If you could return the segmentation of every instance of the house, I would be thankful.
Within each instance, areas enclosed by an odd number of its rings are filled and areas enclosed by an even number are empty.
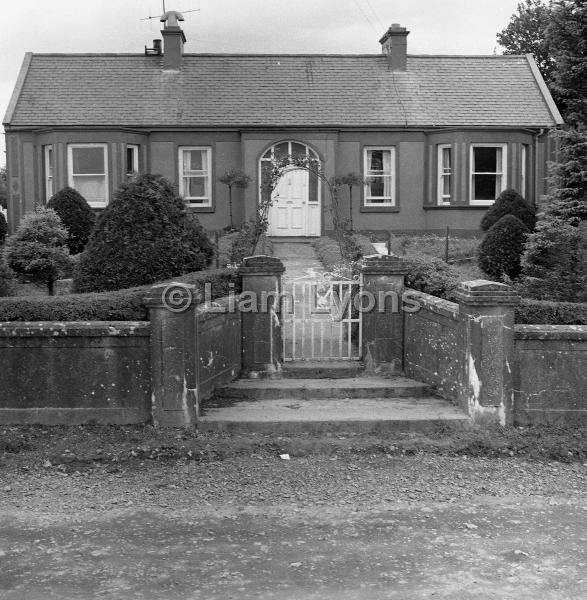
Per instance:
[[[547,131],[563,121],[531,56],[430,56],[407,54],[408,30],[394,23],[382,37],[380,54],[350,55],[184,54],[185,35],[179,25],[182,16],[171,11],[163,16],[162,42],[158,40],[143,54],[26,54],[4,122],[6,135],[10,226],[13,231],[22,215],[66,185],[77,188],[96,210],[106,206],[120,183],[135,172],[158,173],[177,183],[185,202],[208,230],[220,230],[229,224],[227,188],[217,180],[227,169],[238,168],[250,175],[253,183],[243,190],[233,190],[236,222],[252,217],[259,197],[261,173],[271,157],[292,154],[318,158],[327,177],[356,173],[368,182],[353,193],[355,228],[373,231],[401,230],[406,231],[477,230],[485,210],[505,187],[515,188],[531,203],[545,193],[545,166],[552,150]],[[285,174],[276,190],[277,200],[269,215],[271,235],[318,236],[333,228],[325,185],[306,171],[292,170]],[[348,212],[348,190],[342,190],[341,203]]]

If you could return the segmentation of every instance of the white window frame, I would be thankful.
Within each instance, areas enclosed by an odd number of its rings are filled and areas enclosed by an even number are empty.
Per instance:
[[[108,205],[109,201],[109,181],[108,158],[108,143],[74,143],[67,146],[68,156],[68,185],[75,189],[73,167],[73,150],[77,148],[102,148],[104,155],[104,173],[99,173],[91,174],[87,173],[74,175],[77,177],[92,177],[103,176],[105,181],[105,196],[104,201],[98,202],[91,200],[87,200],[89,205],[94,208],[102,208]]]
[[[55,193],[54,186],[54,169],[55,153],[54,146],[51,144],[43,146],[44,167],[45,200],[46,204]]]
[[[363,149],[363,173],[366,182],[364,186],[364,194],[363,203],[365,207],[383,208],[396,206],[396,161],[395,146],[365,146]],[[390,171],[389,175],[382,174],[391,178],[390,187],[391,196],[386,196],[376,197],[368,195],[370,191],[370,185],[367,180],[373,175],[369,175],[368,154],[371,151],[390,151]],[[373,199],[382,200],[373,202]]]
[[[454,152],[451,144],[438,144],[437,149],[437,204],[440,206],[450,206],[454,189]],[[447,172],[444,171],[443,162],[443,152],[446,148],[450,150],[450,170]],[[444,188],[443,183],[443,177],[450,177],[450,187],[451,193],[448,197],[442,193]]]
[[[527,168],[528,148],[528,144],[522,144],[521,146],[520,161],[521,159],[520,172],[520,186],[521,188],[520,193],[524,199],[527,199]]]
[[[501,175],[501,189],[498,195],[506,189],[507,189],[507,143],[473,143],[470,145],[469,166],[469,199],[470,205],[485,206],[491,206],[496,200],[475,200],[473,197],[473,179],[475,175]],[[474,158],[474,149],[479,147],[501,148],[502,152],[502,172],[497,172],[493,173],[489,172],[473,172]]]
[[[212,148],[209,146],[179,146],[178,151],[179,190],[182,198],[191,206],[199,208],[208,208],[212,207],[212,175],[211,171],[212,159]],[[183,153],[186,151],[194,151],[192,150],[205,151],[206,161],[206,170],[198,171],[193,171],[191,176],[206,177],[206,195],[199,197],[189,197],[185,195],[185,189],[184,178],[190,176],[186,176],[183,171]]]
[[[125,160],[125,174],[128,179],[132,178],[139,173],[139,145],[135,144],[126,144],[124,160]],[[127,158],[127,154],[128,150],[133,150],[132,171],[128,171],[126,162]]]

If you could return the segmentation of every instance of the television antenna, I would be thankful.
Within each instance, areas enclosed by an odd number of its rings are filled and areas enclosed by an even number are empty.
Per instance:
[[[144,18],[140,19],[141,20],[147,20],[160,19],[164,17],[167,13],[166,7],[165,4],[165,0],[162,0],[162,14],[153,16],[150,15]],[[200,9],[191,9],[193,10],[181,11],[180,11],[182,14],[185,13],[200,12]]]

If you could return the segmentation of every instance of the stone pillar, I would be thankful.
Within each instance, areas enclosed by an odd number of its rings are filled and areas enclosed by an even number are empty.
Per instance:
[[[462,369],[463,381],[459,382],[459,397],[461,405],[476,422],[495,422],[503,425],[511,424],[513,404],[514,336],[514,307],[519,301],[519,297],[508,285],[482,280],[460,283],[455,296],[460,305],[459,310],[461,325],[461,341],[464,349]]]
[[[149,312],[149,318],[151,322],[151,372],[152,394],[152,416],[155,426],[164,427],[191,427],[196,425],[197,408],[196,319],[195,309],[201,298],[201,294],[194,285],[179,283],[153,285],[144,300]]]
[[[281,320],[281,274],[286,270],[278,258],[261,255],[245,258],[239,270],[242,280],[242,293],[239,305],[242,315],[242,363],[243,375],[251,377],[270,377],[280,372],[283,359],[282,353]]]
[[[374,302],[374,307],[362,313],[362,338],[363,358],[367,372],[388,375],[396,375],[403,374],[403,356],[404,352],[403,335],[403,327],[402,296],[404,291],[406,270],[402,260],[396,256],[375,255],[365,257],[362,268],[362,276],[364,297],[361,304],[366,310]]]

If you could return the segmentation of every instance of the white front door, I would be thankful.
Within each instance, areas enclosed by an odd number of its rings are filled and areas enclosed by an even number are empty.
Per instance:
[[[269,213],[269,236],[315,236],[320,234],[319,217],[319,203],[315,202],[309,203],[308,185],[309,181],[309,174],[307,170],[293,169],[284,173],[272,194],[273,201]]]

